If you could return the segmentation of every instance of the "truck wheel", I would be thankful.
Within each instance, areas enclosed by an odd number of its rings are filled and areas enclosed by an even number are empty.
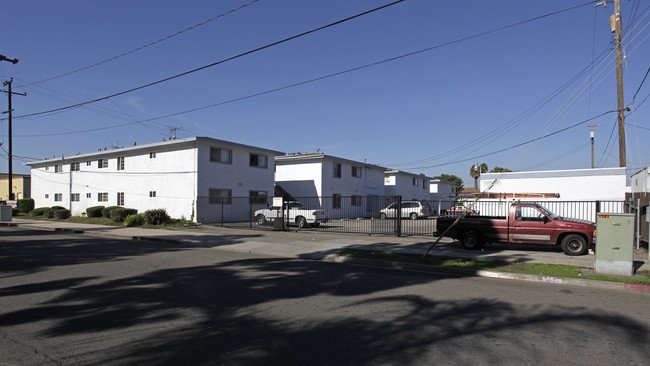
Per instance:
[[[307,222],[305,218],[301,216],[298,216],[295,220],[296,224],[298,227],[299,228],[304,228],[307,226]]]
[[[481,248],[483,243],[480,237],[476,232],[472,231],[464,232],[460,239],[460,242],[463,247],[464,248],[470,250],[475,250]]]
[[[267,220],[266,219],[264,215],[260,214],[256,216],[255,220],[257,225],[265,225]]]
[[[417,213],[411,213],[410,215],[410,219],[412,220],[416,220],[418,217]]]
[[[561,245],[562,250],[568,255],[573,256],[584,255],[588,251],[588,247],[587,242],[584,237],[576,234],[570,234],[563,238]]]

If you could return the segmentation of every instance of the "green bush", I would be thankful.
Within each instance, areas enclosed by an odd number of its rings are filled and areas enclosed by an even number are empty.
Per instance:
[[[86,209],[87,218],[88,217],[102,217],[102,210],[106,207],[104,206],[93,206]]]
[[[145,222],[148,224],[155,225],[168,224],[171,219],[167,213],[165,209],[153,209],[145,211],[144,216]]]
[[[110,218],[110,214],[111,210],[118,208],[123,208],[119,206],[110,206],[102,209],[102,216],[105,218]]]
[[[31,212],[34,208],[34,200],[31,198],[23,198],[25,199],[21,199],[17,200],[17,207],[21,213],[27,213]]]
[[[41,208],[36,208],[31,211],[31,215],[35,217],[38,216],[44,216],[45,212],[51,209],[48,207],[39,207]]]
[[[22,212],[17,208],[12,208],[12,216],[18,216],[19,212],[20,213]]]
[[[110,219],[115,222],[123,222],[127,216],[137,214],[137,210],[136,209],[126,208],[118,207],[120,208],[115,208],[111,210],[110,211]]]
[[[54,213],[55,209],[51,208],[44,211],[44,216],[47,218],[54,218]]]
[[[129,227],[140,226],[144,224],[145,223],[145,219],[143,214],[134,214],[127,216],[124,220],[124,225]]]
[[[71,214],[70,210],[66,209],[52,209],[53,215],[56,218],[60,220],[62,220],[70,218]]]
[[[52,205],[51,210],[57,210],[66,209],[65,207],[59,206],[53,206]]]

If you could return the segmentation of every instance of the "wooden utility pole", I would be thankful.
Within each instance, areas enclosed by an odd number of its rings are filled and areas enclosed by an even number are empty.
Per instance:
[[[2,90],[2,92],[6,92],[8,95],[8,111],[1,113],[8,114],[8,186],[8,200],[14,200],[12,177],[13,174],[12,169],[12,149],[13,145],[12,140],[12,96],[13,94],[25,96],[28,94],[24,93],[18,93],[12,92],[12,85],[13,78],[3,83],[4,86],[7,86],[8,90]],[[3,60],[7,60],[4,57]]]
[[[623,72],[622,39],[622,32],[621,9],[620,0],[613,0],[615,5],[614,14],[610,16],[610,22],[611,32],[615,34],[616,64],[617,88],[618,122],[619,148],[619,167],[626,167],[626,149],[625,126],[625,114],[626,108],[624,104],[623,81]],[[593,6],[598,6],[602,5],[607,8],[607,0],[602,1]]]
[[[600,126],[602,126],[600,124],[596,125],[592,124],[593,125],[588,125],[584,127],[590,127],[591,129],[590,133],[591,143],[591,168],[594,169],[594,143],[595,131],[595,127]]]
[[[620,0],[614,0],[615,4],[615,13],[613,16],[614,28],[616,44],[616,66],[617,86],[618,108],[618,122],[619,144],[619,167],[626,167],[626,149],[625,126],[625,110],[623,88],[622,45],[622,33],[621,10]]]

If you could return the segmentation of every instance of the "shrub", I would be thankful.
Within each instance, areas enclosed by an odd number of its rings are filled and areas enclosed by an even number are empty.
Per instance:
[[[60,220],[64,220],[65,219],[70,218],[71,214],[70,210],[66,209],[53,209],[49,211],[51,211],[53,212],[53,216]]]
[[[110,214],[111,210],[118,208],[122,208],[119,206],[110,206],[102,209],[102,216],[105,218],[110,218]]]
[[[115,222],[123,222],[127,216],[137,214],[137,209],[125,208],[119,207],[121,208],[115,208],[111,210],[110,211],[110,219]]]
[[[102,210],[106,207],[104,206],[94,206],[86,209],[87,218],[88,217],[102,217]]]
[[[23,198],[25,199],[21,199],[17,200],[17,207],[21,213],[27,213],[31,212],[34,208],[34,200],[31,198]]]
[[[16,208],[12,208],[12,216],[18,216],[19,213],[21,213],[20,209]]]
[[[145,219],[143,214],[134,214],[127,216],[124,220],[124,225],[129,227],[140,226],[144,224],[145,223]]]
[[[44,211],[44,216],[47,218],[54,218],[54,213],[55,209],[51,208]]]
[[[51,209],[48,207],[42,207],[34,209],[31,211],[31,215],[35,217],[38,216],[44,216],[44,215],[46,211],[47,211]]]
[[[152,225],[157,225],[164,224],[168,223],[171,219],[167,213],[165,209],[153,209],[145,211],[144,216],[145,222]]]

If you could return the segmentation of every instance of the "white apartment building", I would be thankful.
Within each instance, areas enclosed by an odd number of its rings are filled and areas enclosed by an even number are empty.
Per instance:
[[[191,137],[161,142],[100,151],[72,156],[36,161],[24,164],[31,167],[32,185],[32,197],[35,201],[35,207],[63,206],[71,210],[72,216],[84,215],[86,208],[93,206],[123,206],[143,212],[149,209],[165,208],[170,216],[206,223],[212,222],[249,220],[250,216],[249,202],[266,203],[267,197],[273,196],[275,156],[283,155],[282,152],[205,137]]]
[[[426,176],[397,170],[386,170],[384,176],[384,180],[385,194],[389,196],[401,196],[403,200],[420,200],[422,201],[429,200],[430,194],[430,182],[431,178]]]
[[[384,172],[386,168],[319,153],[308,153],[277,157],[275,177],[276,184],[299,201],[304,201],[303,205],[326,210],[331,218],[370,217],[374,211],[383,208],[377,205],[385,205],[372,199],[373,196],[384,196]],[[317,196],[317,202],[313,202]]]

